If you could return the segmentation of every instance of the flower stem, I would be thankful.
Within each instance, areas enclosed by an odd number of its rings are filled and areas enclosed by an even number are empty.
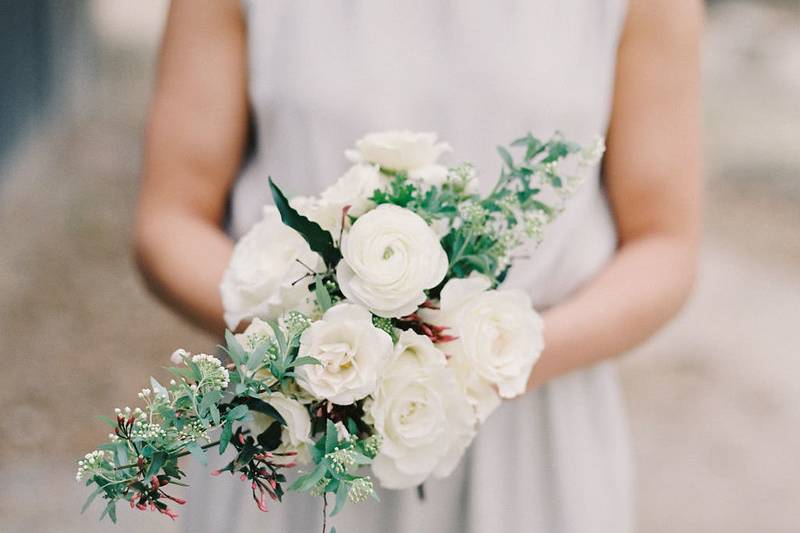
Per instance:
[[[201,450],[205,450],[213,447],[219,445],[220,440],[216,440],[200,446]],[[114,470],[123,470],[129,468],[137,467],[138,465],[136,462],[131,464],[125,465],[115,467]],[[180,458],[189,455],[191,452],[187,450],[177,454],[175,458]],[[250,434],[250,430],[245,430],[241,432],[243,435]]]

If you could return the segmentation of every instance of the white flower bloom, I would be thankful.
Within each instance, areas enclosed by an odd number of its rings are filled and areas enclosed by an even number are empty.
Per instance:
[[[604,153],[605,153],[606,147],[603,137],[597,135],[592,141],[592,143],[584,147],[580,153],[580,165],[585,166],[593,166],[600,162]]]
[[[394,357],[389,364],[379,387],[365,408],[382,442],[379,452],[372,465],[372,470],[383,486],[392,489],[408,488],[420,484],[431,475],[439,478],[448,476],[453,470],[474,436],[476,421],[475,415],[464,392],[448,367],[445,355],[428,338],[409,331],[403,331],[397,344]]]
[[[264,210],[264,218],[258,223],[237,243],[220,287],[225,313],[225,321],[232,330],[243,320],[255,317],[276,318],[283,312],[290,309],[310,311],[313,306],[313,299],[308,289],[312,277],[301,278],[308,273],[307,267],[316,270],[322,269],[322,259],[312,251],[305,240],[294,230],[282,223],[278,210],[273,206],[266,206]]]
[[[175,365],[179,365],[183,363],[185,357],[189,357],[190,353],[186,350],[182,348],[179,348],[172,353],[170,357],[170,361]]]
[[[437,134],[430,132],[413,132],[405,130],[403,131],[388,131],[368,134],[356,142],[356,149],[346,151],[345,155],[353,162],[365,162],[379,165],[382,169],[396,171],[406,171],[411,179],[417,180],[430,185],[440,185],[447,177],[447,168],[436,163],[440,155],[451,150],[450,146],[446,143],[437,141]]]
[[[296,368],[296,381],[300,386],[318,399],[325,399],[340,405],[349,405],[373,392],[392,353],[392,339],[386,332],[373,326],[371,314],[363,307],[350,303],[341,303],[327,310],[321,320],[313,323],[303,333],[300,340],[299,355],[317,358],[321,364],[302,365]]]
[[[349,206],[348,214],[358,217],[373,208],[374,204],[369,199],[376,189],[386,186],[386,178],[380,174],[379,170],[375,165],[367,164],[357,164],[352,167],[331,186],[323,191],[320,196],[325,201],[345,207]]]
[[[290,205],[300,213],[330,233],[334,239],[338,237],[340,231],[342,216],[342,206],[327,201],[317,197],[307,196],[297,196],[290,199]]]
[[[431,323],[449,327],[448,333],[456,337],[454,341],[442,344],[442,349],[452,356],[449,362],[484,419],[498,402],[490,388],[496,387],[500,397],[511,398],[524,392],[530,373],[544,346],[543,335],[543,322],[532,306],[529,295],[522,290],[489,290],[491,283],[487,277],[474,275],[466,279],[451,279],[443,288],[440,298],[441,310],[421,310],[422,317]]]
[[[282,452],[293,451],[299,452],[296,457],[299,462],[307,462],[310,458],[308,451],[308,445],[312,443],[311,434],[311,419],[307,408],[301,403],[278,392],[262,394],[260,398],[269,404],[284,418],[286,425],[282,427],[281,444],[276,451]],[[267,429],[275,420],[271,416],[252,410],[253,420],[248,424],[255,437]],[[288,457],[287,462],[294,461],[294,458]]]
[[[426,298],[424,291],[437,285],[444,277],[448,268],[448,260],[436,234],[421,217],[406,209],[390,204],[383,204],[359,218],[342,238],[341,249],[343,257],[337,268],[337,278],[341,290],[347,298],[368,308],[376,315],[384,317],[399,317],[414,312]]]
[[[374,207],[374,203],[369,199],[376,189],[380,189],[386,185],[386,179],[373,164],[357,164],[352,167],[331,186],[323,191],[319,197],[296,197],[291,200],[291,205],[299,212],[318,224],[336,239],[341,235],[344,210],[347,209],[347,214],[358,217]]]

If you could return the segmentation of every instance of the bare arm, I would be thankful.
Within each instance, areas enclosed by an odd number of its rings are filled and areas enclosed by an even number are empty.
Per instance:
[[[245,30],[237,0],[172,0],[162,48],[157,87],[149,118],[144,165],[136,227],[136,258],[141,271],[155,294],[199,325],[217,334],[224,330],[222,306],[217,287],[232,251],[232,244],[221,229],[227,195],[239,167],[246,138],[247,112]]]
[[[689,294],[694,278],[700,220],[701,173],[699,48],[702,28],[702,6],[697,0],[632,0],[619,49],[612,117],[610,124],[605,169],[609,196],[618,228],[620,245],[613,259],[597,277],[567,301],[544,313],[546,348],[532,373],[529,389],[565,373],[616,355],[645,340],[677,312]]]

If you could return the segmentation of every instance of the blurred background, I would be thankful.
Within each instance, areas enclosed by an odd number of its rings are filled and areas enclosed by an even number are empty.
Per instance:
[[[77,512],[87,492],[74,482],[75,459],[105,438],[105,426],[94,418],[133,398],[151,374],[164,379],[163,366],[174,347],[207,350],[217,341],[189,327],[148,296],[137,276],[130,254],[132,216],[141,157],[141,139],[147,102],[152,91],[156,53],[167,5],[164,0],[96,0],[92,1],[0,0],[0,331],[3,370],[0,379],[0,532],[85,532],[113,530],[109,523],[97,524],[98,506],[82,516]],[[637,500],[639,531],[651,533],[787,533],[800,531],[800,8],[799,1],[729,1],[709,2],[705,55],[706,142],[708,165],[705,241],[698,287],[685,311],[654,339],[619,361],[630,413],[638,480]],[[157,525],[169,532],[178,528],[159,515],[121,513],[119,532],[138,531]]]

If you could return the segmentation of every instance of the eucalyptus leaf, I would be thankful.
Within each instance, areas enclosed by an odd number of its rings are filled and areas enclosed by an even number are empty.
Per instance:
[[[85,512],[94,500],[98,494],[100,494],[103,490],[103,486],[98,486],[87,498],[81,509],[81,515]]]
[[[243,405],[239,404],[241,405],[237,405],[226,414],[226,419],[231,422],[242,419],[248,414],[249,410],[247,405]]]
[[[336,491],[336,504],[330,516],[334,516],[340,512],[344,506],[347,501],[347,495],[349,487],[349,483],[344,482],[340,481],[339,485]]]
[[[338,442],[338,433],[334,423],[329,419],[326,422],[325,447],[325,453],[329,453],[333,451],[335,447]]]
[[[293,484],[289,488],[289,490],[298,491],[307,491],[314,487],[320,480],[322,480],[327,472],[327,467],[320,462],[312,472],[303,475],[297,478]]]
[[[167,389],[162,385],[153,377],[151,375],[150,379],[150,383],[153,390],[156,395],[164,399],[168,399],[169,395]]]
[[[219,443],[218,451],[220,455],[224,453],[228,446],[232,437],[232,423],[230,420],[226,420],[222,431],[220,436]]]
[[[297,358],[293,361],[292,366],[311,365],[318,365],[322,363],[319,360],[313,357],[307,356],[302,356]]]
[[[157,475],[159,471],[163,465],[166,459],[166,453],[159,451],[153,453],[150,463],[146,472],[143,479],[149,480],[152,476]]]
[[[196,460],[205,466],[208,464],[208,460],[206,452],[201,447],[196,441],[191,441],[186,444],[187,449]]]
[[[323,312],[327,311],[332,305],[332,301],[330,295],[324,285],[322,276],[318,273],[315,277],[315,295],[318,303]]]
[[[226,351],[238,369],[245,359],[246,355],[244,350],[232,332],[226,329],[225,334],[226,345],[227,345]]]
[[[497,150],[504,162],[509,168],[513,168],[514,166],[513,158],[509,151],[503,146],[497,146]]]
[[[247,360],[247,366],[248,370],[253,371],[257,369],[263,362],[267,351],[269,347],[269,343],[264,342],[256,346],[254,350],[250,354]]]

